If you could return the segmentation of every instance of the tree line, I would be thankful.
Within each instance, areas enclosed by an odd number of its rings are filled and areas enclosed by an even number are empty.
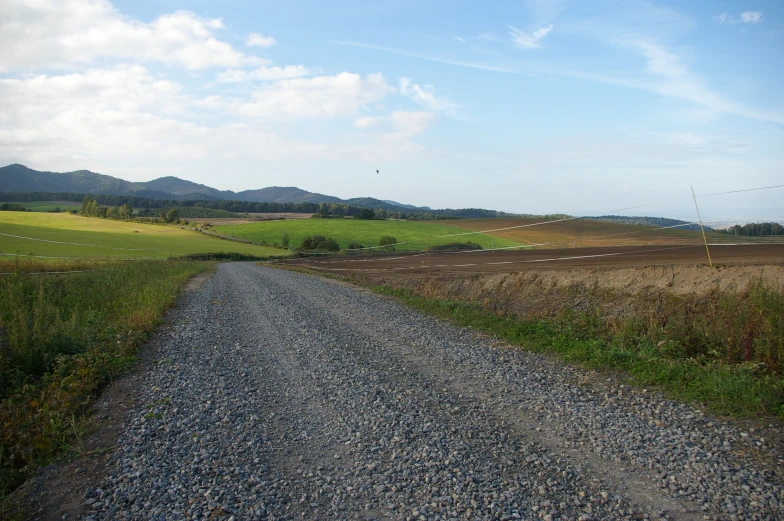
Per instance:
[[[380,208],[369,208],[340,203],[315,203],[311,202],[293,203],[261,202],[225,200],[197,200],[155,199],[142,197],[99,194],[87,194],[44,192],[0,192],[0,201],[15,202],[42,201],[64,201],[81,202],[86,197],[93,199],[99,206],[116,207],[127,205],[131,208],[153,210],[176,208],[205,208],[236,213],[303,213],[316,214],[323,218],[358,217],[367,219],[367,212],[362,216],[363,209],[373,211],[373,218],[384,219],[419,220],[513,217],[518,216],[492,210],[476,209],[451,209],[420,211],[403,209],[395,210]]]
[[[735,225],[726,229],[716,230],[721,233],[738,236],[758,237],[759,236],[780,236],[784,235],[784,226],[778,223],[772,222],[764,222],[762,223],[751,223],[744,225]]]

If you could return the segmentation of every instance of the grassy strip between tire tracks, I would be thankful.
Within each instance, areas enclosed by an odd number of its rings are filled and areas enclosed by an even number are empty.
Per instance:
[[[133,365],[137,349],[160,322],[165,310],[173,304],[177,295],[194,275],[213,269],[215,263],[152,260],[130,262],[84,261],[64,263],[20,261],[16,262],[0,262],[0,292],[0,499],[20,484],[35,467],[50,460],[77,442],[86,422],[84,416],[90,401],[107,382]],[[68,272],[57,274],[43,274],[39,272]]]
[[[651,338],[643,334],[629,334],[629,330],[611,331],[601,325],[588,313],[569,313],[553,318],[532,318],[524,319],[500,315],[484,309],[478,303],[427,298],[416,295],[410,290],[385,286],[373,286],[373,291],[395,297],[410,307],[448,320],[455,324],[493,335],[509,343],[530,351],[556,353],[567,361],[580,363],[593,368],[609,368],[628,372],[636,384],[657,386],[679,400],[704,402],[713,413],[744,417],[772,415],[784,416],[784,380],[780,375],[759,371],[759,363],[725,364],[718,361],[708,363],[698,358],[670,358],[662,354],[661,344],[666,341]]]

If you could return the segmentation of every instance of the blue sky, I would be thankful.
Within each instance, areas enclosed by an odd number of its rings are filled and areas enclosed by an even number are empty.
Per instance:
[[[0,164],[19,162],[38,169],[65,171],[84,168],[138,182],[171,175],[223,189],[239,190],[274,186],[292,186],[345,198],[366,196],[434,207],[484,207],[518,213],[643,214],[693,219],[690,185],[699,195],[704,218],[711,220],[784,220],[784,188],[711,196],[717,192],[784,184],[784,107],[782,53],[784,46],[784,4],[776,1],[744,2],[550,1],[482,2],[440,1],[318,2],[41,0],[33,6],[21,0],[0,1]]]

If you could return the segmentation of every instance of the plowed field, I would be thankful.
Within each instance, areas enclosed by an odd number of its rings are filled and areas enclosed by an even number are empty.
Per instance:
[[[534,269],[617,268],[668,265],[708,265],[705,246],[661,246],[579,248],[512,251],[488,251],[429,254],[425,253],[341,258],[305,259],[286,261],[291,264],[318,270],[339,273],[356,272],[370,277],[375,273],[388,277],[393,274],[400,277],[412,277],[420,278],[424,275],[507,273]],[[784,244],[754,245],[731,245],[711,246],[710,251],[713,264],[722,266],[755,265],[784,265]]]

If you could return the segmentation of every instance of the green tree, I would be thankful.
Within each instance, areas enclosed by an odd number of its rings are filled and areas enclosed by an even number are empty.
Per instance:
[[[85,196],[82,202],[82,204],[80,212],[81,215],[89,215],[88,212],[89,206],[91,201],[89,197],[90,196]]]
[[[124,219],[129,219],[133,217],[133,208],[131,207],[126,203],[125,203],[118,209],[119,218]]]
[[[290,241],[290,239],[288,235],[285,231],[282,231],[281,238],[281,244],[283,248],[288,248]]]
[[[372,209],[363,208],[356,217],[358,219],[371,220],[375,218],[375,213]]]
[[[179,213],[177,209],[175,208],[171,208],[166,214],[165,218],[166,222],[170,222],[169,223],[177,221],[179,218]]]

